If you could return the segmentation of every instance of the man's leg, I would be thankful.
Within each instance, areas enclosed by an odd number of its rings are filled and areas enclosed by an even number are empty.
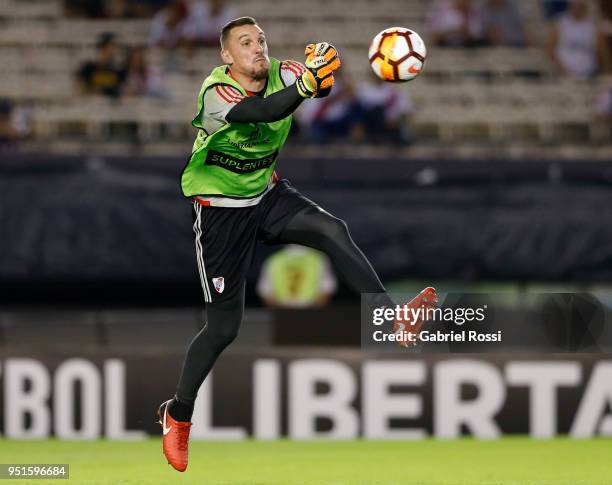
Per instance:
[[[190,421],[197,392],[222,351],[237,337],[244,310],[244,291],[240,295],[229,300],[205,304],[206,324],[191,342],[187,351],[175,397],[170,403],[169,412],[174,419],[181,421]]]
[[[247,207],[239,209],[231,209],[219,207],[203,207],[195,201],[193,205],[196,258],[205,304],[206,316],[204,328],[198,333],[188,347],[175,397],[161,404],[158,410],[158,418],[163,430],[162,448],[168,461],[178,472],[187,469],[189,435],[194,404],[198,390],[220,354],[236,337],[241,323],[244,307],[244,289],[246,273],[251,262],[256,239],[258,218],[257,207]]]
[[[257,225],[257,207],[234,209],[211,207],[204,207],[194,201],[193,206],[193,228],[195,236],[196,256],[205,302],[205,325],[192,341],[187,351],[175,397],[169,404],[169,412],[172,417],[180,421],[190,421],[198,390],[220,354],[237,336],[244,309],[244,297],[246,273],[250,265],[256,241]]]
[[[394,307],[395,303],[390,298],[377,275],[367,259],[351,238],[346,223],[323,210],[317,206],[312,205],[301,210],[288,220],[284,228],[274,242],[300,244],[320,250],[329,256],[336,269],[345,282],[357,293],[371,293],[368,304],[370,313],[375,307]],[[405,348],[414,345],[426,319],[422,316],[415,319],[395,320],[390,331],[399,332],[402,339],[397,343]],[[427,287],[406,305],[410,308],[434,308],[437,304],[437,294],[435,288]]]
[[[343,280],[357,293],[374,293],[385,295],[380,303],[394,305],[386,295],[386,290],[366,257],[353,241],[351,237],[345,222],[313,205],[303,209],[290,219],[275,242],[282,243],[295,243],[314,248],[326,253]]]

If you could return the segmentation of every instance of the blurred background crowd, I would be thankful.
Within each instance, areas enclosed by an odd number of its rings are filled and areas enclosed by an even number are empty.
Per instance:
[[[606,0],[380,0],[330,1],[304,2],[193,0],[0,0],[0,61],[4,69],[0,81],[0,186],[6,201],[0,212],[6,230],[1,239],[0,280],[14,295],[19,281],[26,299],[40,282],[40,298],[47,298],[49,284],[63,297],[77,293],[86,300],[95,294],[140,295],[148,306],[152,288],[159,283],[159,294],[190,295],[186,303],[201,304],[194,266],[189,213],[178,187],[179,173],[190,151],[196,130],[191,126],[201,82],[219,63],[219,31],[226,22],[241,15],[255,16],[266,33],[271,57],[301,61],[306,43],[325,40],[336,44],[344,61],[331,96],[303,104],[294,117],[293,131],[279,159],[279,172],[327,209],[348,221],[353,235],[385,282],[415,280],[412,288],[441,279],[452,281],[608,281],[612,272],[609,262],[608,163],[612,158],[612,9]],[[251,302],[317,306],[348,291],[323,256],[288,249],[263,266],[271,250],[258,256],[246,290]],[[385,83],[373,76],[367,56],[370,41],[381,29],[396,25],[410,27],[422,35],[429,49],[424,73],[411,83]],[[34,194],[44,203],[29,211],[24,194]],[[83,281],[102,284],[101,292],[84,291]],[[53,285],[58,282],[74,285],[66,292]]]
[[[333,153],[353,152],[358,145],[360,155],[379,154],[386,146],[407,156],[503,157],[584,155],[597,158],[608,157],[611,144],[610,119],[612,111],[612,9],[606,0],[401,0],[384,0],[374,5],[362,0],[352,2],[349,12],[341,2],[326,3],[326,9],[306,8],[300,3],[279,4],[266,0],[231,2],[216,0],[1,0],[0,56],[4,73],[0,81],[0,142],[4,150],[115,154],[187,154],[194,133],[188,122],[194,114],[197,91],[210,69],[219,64],[219,29],[232,18],[246,14],[257,18],[268,37],[271,56],[301,60],[304,44],[323,39],[337,44],[345,62],[332,96],[315,103],[305,103],[296,117],[290,148],[307,153],[313,144],[327,143]],[[377,81],[371,73],[367,59],[368,44],[377,32],[394,24],[412,28],[423,36],[430,51],[424,75],[413,83],[394,85]]]

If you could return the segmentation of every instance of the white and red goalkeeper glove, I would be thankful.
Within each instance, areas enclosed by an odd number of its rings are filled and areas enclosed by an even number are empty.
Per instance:
[[[322,42],[315,44],[309,44],[305,49],[306,60],[305,63],[306,71],[300,76],[296,82],[297,88],[300,95],[305,98],[323,97],[329,94],[334,83],[334,78],[333,73],[341,67],[341,62],[335,47],[327,42]]]

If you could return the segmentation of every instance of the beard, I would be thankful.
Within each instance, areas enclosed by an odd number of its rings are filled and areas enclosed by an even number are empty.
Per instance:
[[[262,80],[267,78],[268,76],[269,63],[267,62],[260,67],[255,67],[251,70],[250,77],[255,80]]]

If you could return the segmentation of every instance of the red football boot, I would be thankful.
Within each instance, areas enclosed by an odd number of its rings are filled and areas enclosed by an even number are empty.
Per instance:
[[[423,308],[417,319],[413,323],[412,313],[408,313],[408,318],[395,321],[393,327],[393,333],[410,332],[410,337],[407,333],[402,335],[404,338],[397,340],[398,344],[403,347],[415,346],[418,342],[418,337],[424,324],[427,320],[426,315],[427,309],[431,309],[436,308],[438,301],[437,291],[432,287],[428,287],[423,290],[413,299],[407,305],[409,312],[412,309],[416,312],[418,308]]]
[[[158,421],[162,427],[163,435],[163,452],[169,464],[179,472],[184,472],[188,464],[188,446],[190,430],[192,423],[190,422],[177,421],[171,417],[168,411],[168,405],[171,399],[161,404],[157,412]]]

